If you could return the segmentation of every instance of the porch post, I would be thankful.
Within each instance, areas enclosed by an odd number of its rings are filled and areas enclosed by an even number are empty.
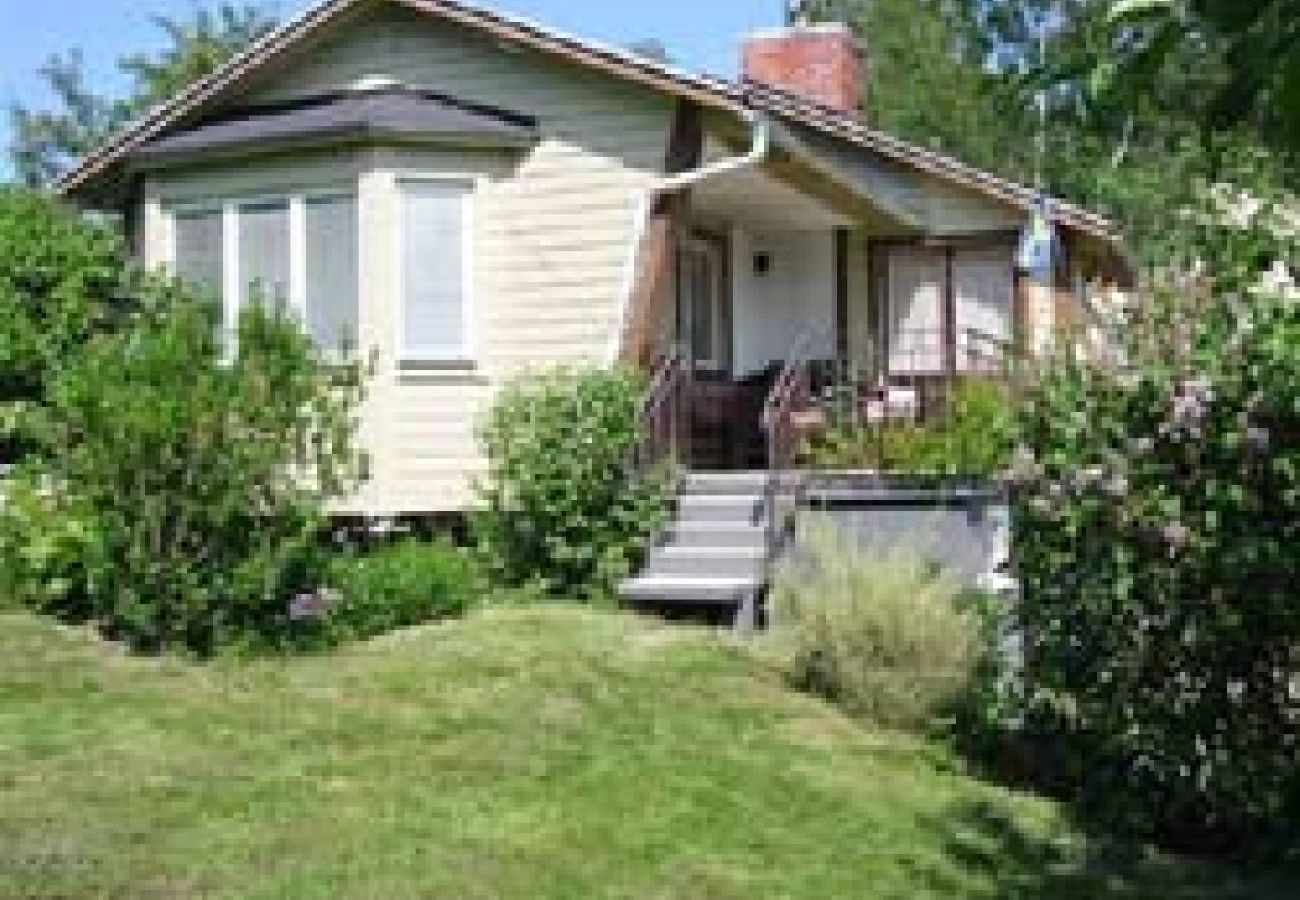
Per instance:
[[[836,229],[834,257],[835,273],[835,347],[837,358],[840,364],[846,364],[850,355],[850,337],[849,316],[850,312],[849,257],[850,232],[846,229]]]

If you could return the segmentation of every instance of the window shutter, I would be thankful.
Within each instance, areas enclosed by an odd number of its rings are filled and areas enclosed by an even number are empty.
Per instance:
[[[349,196],[308,198],[305,205],[306,328],[313,339],[324,351],[350,351],[356,349],[358,341],[358,212],[356,198]]]
[[[455,360],[467,357],[467,273],[465,269],[465,231],[468,184],[428,181],[403,184],[402,295],[402,354],[409,359]]]

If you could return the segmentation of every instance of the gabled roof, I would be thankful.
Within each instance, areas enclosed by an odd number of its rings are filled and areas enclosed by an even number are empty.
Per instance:
[[[187,87],[175,97],[144,115],[87,157],[57,185],[61,193],[77,195],[132,154],[268,63],[347,13],[369,3],[394,3],[534,50],[563,57],[575,63],[712,108],[740,115],[752,111],[783,119],[849,142],[904,166],[963,186],[1030,212],[1040,199],[1036,191],[909,143],[840,112],[760,84],[695,75],[621,49],[578,38],[535,23],[460,0],[323,0],[305,13],[262,38],[210,76]],[[1112,244],[1118,241],[1111,221],[1073,204],[1057,201],[1051,204],[1051,214],[1059,224]]]

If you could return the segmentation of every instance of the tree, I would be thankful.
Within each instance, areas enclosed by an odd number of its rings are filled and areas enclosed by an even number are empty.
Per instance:
[[[1108,10],[1115,52],[1102,62],[1109,85],[1127,93],[1151,91],[1156,85],[1154,77],[1169,57],[1184,53],[1203,59],[1216,57],[1224,76],[1206,98],[1204,128],[1217,129],[1252,126],[1279,148],[1300,153],[1300,0],[1125,0],[1111,0]]]
[[[55,94],[59,106],[52,110],[33,110],[16,104],[11,110],[14,139],[10,152],[18,177],[31,187],[49,184],[66,172],[77,160],[131,120],[174,95],[186,85],[210,73],[276,24],[259,6],[223,2],[214,7],[198,9],[188,20],[156,15],[152,22],[165,33],[168,44],[160,53],[135,53],[122,57],[116,65],[130,80],[130,88],[124,97],[101,96],[87,83],[83,58],[79,50],[51,57],[38,73]]]

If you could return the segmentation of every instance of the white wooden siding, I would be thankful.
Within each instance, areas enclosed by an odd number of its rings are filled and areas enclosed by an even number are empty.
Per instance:
[[[530,51],[517,51],[458,28],[394,7],[381,7],[322,36],[298,54],[268,69],[230,102],[236,105],[276,102],[348,88],[369,75],[388,76],[406,84],[537,117],[541,141],[528,151],[481,152],[398,149],[344,153],[296,153],[292,158],[152,176],[147,183],[144,216],[146,261],[159,266],[171,259],[167,204],[190,198],[267,192],[341,182],[357,186],[361,231],[360,346],[375,362],[360,427],[376,477],[340,511],[375,515],[460,509],[472,502],[472,481],[484,469],[473,432],[500,383],[531,368],[562,362],[602,362],[613,330],[637,197],[662,171],[672,111],[670,99]],[[397,358],[400,222],[398,183],[402,177],[443,174],[475,177],[473,253],[475,358],[469,367],[404,366]]]

